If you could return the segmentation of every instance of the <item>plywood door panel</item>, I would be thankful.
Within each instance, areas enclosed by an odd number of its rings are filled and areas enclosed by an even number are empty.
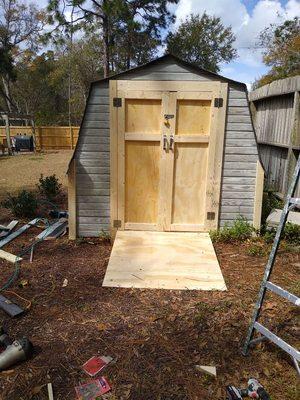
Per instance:
[[[126,107],[125,111],[126,117],[126,123],[125,127],[126,133],[156,134],[160,135],[161,121],[161,100],[157,99],[138,99],[126,99],[125,101]]]
[[[203,225],[205,216],[206,183],[207,167],[208,145],[203,143],[178,143],[175,148],[174,161],[173,196],[172,219],[172,224],[196,224]]]
[[[158,216],[159,185],[160,173],[159,169],[160,163],[160,143],[147,141],[127,141],[125,147],[125,223],[142,223],[157,224]]]
[[[141,93],[126,91],[118,91],[118,96],[122,97],[122,107],[119,108],[119,142],[118,167],[119,175],[118,218],[121,222],[121,229],[150,230],[160,230],[160,225],[159,220],[160,216],[161,190],[161,148],[162,126],[162,112],[163,94],[157,92]]]
[[[209,100],[183,99],[185,100],[177,100],[176,127],[176,135],[208,135],[210,131],[211,109],[211,101]]]

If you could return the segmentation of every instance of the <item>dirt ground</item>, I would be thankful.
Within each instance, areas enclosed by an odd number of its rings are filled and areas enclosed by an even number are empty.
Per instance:
[[[0,374],[0,399],[7,400],[48,399],[45,384],[51,380],[53,387],[55,400],[75,399],[74,387],[80,382],[89,381],[88,377],[81,369],[82,364],[94,355],[111,355],[115,361],[103,371],[113,388],[108,399],[157,400],[225,400],[225,385],[229,384],[244,387],[249,377],[257,377],[270,393],[273,400],[299,400],[299,382],[295,369],[286,354],[267,342],[255,346],[248,357],[242,357],[241,351],[264,269],[266,257],[252,256],[248,254],[250,244],[216,244],[216,250],[228,289],[224,292],[149,290],[106,288],[101,287],[111,249],[110,244],[99,239],[89,239],[70,242],[65,236],[55,241],[43,242],[36,247],[33,263],[29,263],[27,255],[22,263],[19,279],[10,290],[31,301],[32,305],[26,314],[15,320],[0,312],[4,325],[13,337],[28,336],[34,344],[36,351],[32,359]],[[297,309],[279,298],[268,295],[263,320],[268,326],[292,344],[299,346],[299,324],[296,328]],[[273,281],[299,294],[299,280],[300,258],[299,251],[285,248],[281,250],[275,270]],[[27,246],[40,229],[33,228],[4,248],[17,254],[23,246]],[[217,379],[196,370],[196,364],[217,366]],[[0,260],[2,285],[12,272],[12,265]],[[11,299],[26,307],[26,303],[10,293],[6,293]],[[20,279],[28,279],[29,285],[21,289],[17,284]],[[62,288],[63,280],[68,279],[68,285]]]
[[[31,190],[35,189],[41,174],[45,176],[49,175],[56,174],[63,186],[67,185],[66,171],[73,152],[72,150],[61,150],[39,153],[23,153],[12,156],[0,156],[0,200],[3,200],[7,192],[13,194],[21,188],[24,189]]]

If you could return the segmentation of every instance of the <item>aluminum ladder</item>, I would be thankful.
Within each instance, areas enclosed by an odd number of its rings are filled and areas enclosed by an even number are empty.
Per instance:
[[[242,351],[243,355],[247,355],[249,350],[249,346],[265,339],[268,339],[290,355],[298,373],[300,376],[300,351],[290,345],[283,340],[264,326],[258,322],[261,310],[267,289],[286,299],[298,307],[300,306],[300,298],[295,295],[290,293],[279,286],[269,281],[271,275],[282,235],[282,233],[286,224],[289,212],[294,208],[300,205],[300,198],[293,197],[299,180],[300,172],[300,154],[295,169],[287,195],[285,204],[281,216],[268,261],[266,265],[265,271],[259,292],[258,298],[255,306],[253,316],[249,328],[246,340]],[[253,335],[256,330],[261,335],[257,338],[253,339]]]

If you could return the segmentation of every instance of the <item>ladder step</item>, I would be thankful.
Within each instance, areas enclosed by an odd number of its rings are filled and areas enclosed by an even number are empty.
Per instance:
[[[287,291],[279,286],[272,283],[273,282],[268,281],[266,284],[266,288],[280,296],[286,299],[297,306],[300,306],[300,298],[293,294]]]
[[[277,336],[265,327],[259,323],[255,321],[254,328],[255,329],[264,336],[283,350],[288,353],[291,357],[299,362],[300,362],[300,351],[299,351],[293,347]]]

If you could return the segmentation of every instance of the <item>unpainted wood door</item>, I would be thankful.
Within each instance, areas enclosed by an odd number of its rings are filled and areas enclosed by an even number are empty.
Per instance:
[[[112,142],[113,150],[118,155],[112,159],[112,168],[117,161],[117,173],[113,175],[119,184],[111,183],[115,188],[112,194],[116,197],[117,205],[113,203],[113,213],[116,217],[120,229],[169,231],[206,231],[217,226],[224,131],[227,85],[219,83],[179,82],[153,82],[117,81],[115,92],[120,100],[115,115],[115,121],[111,121],[115,135],[117,129],[117,140]],[[215,99],[223,97],[223,107],[215,107]]]

